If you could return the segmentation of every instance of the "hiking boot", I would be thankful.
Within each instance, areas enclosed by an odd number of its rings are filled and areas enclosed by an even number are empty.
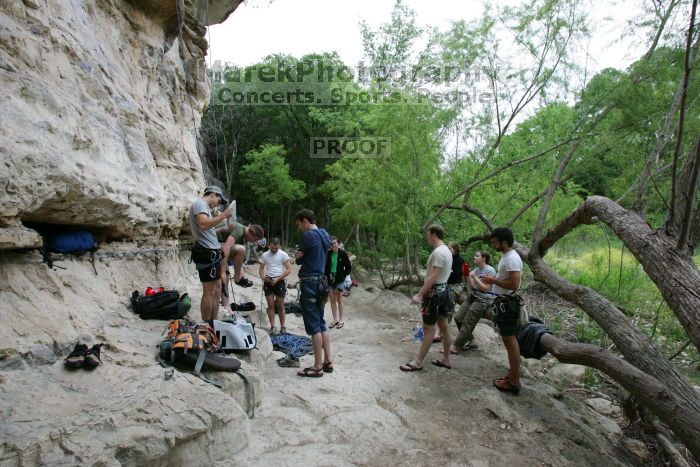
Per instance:
[[[289,356],[287,356],[282,358],[277,361],[279,366],[282,367],[299,367],[300,365],[299,360],[297,359],[292,358]]]
[[[95,344],[91,349],[87,350],[85,357],[85,367],[92,369],[96,367],[102,363],[100,357],[100,349],[105,344]]]
[[[83,344],[76,344],[73,350],[65,359],[64,364],[67,368],[71,369],[75,369],[83,367],[85,363],[85,358],[88,351],[87,345]]]
[[[246,288],[250,287],[254,285],[253,282],[248,279],[244,277],[234,283],[242,287]]]

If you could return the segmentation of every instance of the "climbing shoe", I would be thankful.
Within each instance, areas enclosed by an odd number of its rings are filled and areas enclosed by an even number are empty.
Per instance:
[[[71,369],[75,369],[80,368],[84,366],[85,362],[86,355],[88,351],[87,345],[83,344],[77,344],[73,350],[66,358],[64,362],[65,367]]]
[[[253,282],[248,279],[244,277],[234,283],[242,287],[246,288],[250,287],[254,285]]]
[[[85,363],[84,363],[86,367],[92,369],[96,367],[102,363],[100,357],[100,350],[103,344],[96,344],[86,352],[85,359]]]

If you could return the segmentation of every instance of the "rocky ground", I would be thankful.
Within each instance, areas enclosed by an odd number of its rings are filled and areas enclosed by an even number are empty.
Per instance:
[[[397,366],[412,359],[418,347],[410,335],[417,322],[417,310],[404,295],[359,286],[347,301],[346,325],[343,329],[331,331],[336,372],[317,379],[299,378],[293,368],[280,368],[272,357],[264,370],[265,398],[254,422],[250,447],[238,456],[243,465],[424,465],[438,463],[442,465],[639,465],[647,454],[644,446],[625,438],[615,418],[620,416],[620,408],[603,397],[582,399],[566,388],[583,376],[583,367],[528,360],[523,379],[524,389],[518,397],[500,393],[492,387],[492,379],[506,372],[505,350],[488,324],[479,324],[476,332],[481,349],[453,357],[453,370],[437,368],[426,362],[424,371],[410,374],[401,372]],[[290,332],[304,334],[301,319],[292,316],[289,320]],[[428,358],[439,358],[439,345],[435,345]],[[312,356],[302,357],[301,367],[311,365]]]
[[[251,408],[241,381],[234,375],[209,374],[227,383],[222,391],[187,373],[177,372],[174,380],[166,381],[155,357],[164,321],[140,321],[127,307],[129,291],[147,285],[163,285],[189,291],[193,298],[192,318],[199,318],[199,288],[194,270],[172,246],[153,247],[133,245],[99,251],[94,268],[86,258],[58,262],[67,269],[49,272],[36,255],[4,257],[0,275],[0,299],[3,321],[0,361],[0,465],[181,465],[201,461],[216,465],[424,465],[437,462],[446,465],[639,465],[648,454],[644,445],[625,437],[618,423],[621,410],[604,395],[593,397],[575,383],[585,375],[582,367],[527,360],[520,397],[497,392],[490,381],[506,371],[505,352],[489,325],[479,323],[476,334],[481,349],[454,358],[452,371],[426,364],[423,372],[406,374],[397,367],[413,357],[418,347],[410,335],[419,315],[405,296],[363,284],[348,298],[345,328],[332,331],[335,372],[319,379],[299,378],[295,369],[279,367],[264,330],[268,323],[261,309],[249,315],[258,325],[259,349],[242,358],[244,371],[255,380],[257,417],[250,422],[244,411]],[[62,359],[79,339],[89,343],[104,342],[102,366],[92,372],[64,370]],[[237,291],[236,300],[252,300],[260,307],[260,280],[254,276],[257,267],[247,268],[256,286]],[[289,316],[289,331],[303,335],[302,319]],[[302,367],[310,365],[312,356],[302,358]],[[437,344],[429,357],[439,358]]]

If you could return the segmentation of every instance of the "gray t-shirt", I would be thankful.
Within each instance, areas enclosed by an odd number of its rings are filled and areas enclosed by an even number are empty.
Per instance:
[[[492,294],[488,293],[493,291],[493,286],[492,284],[486,292],[479,289],[475,287],[472,293],[476,298],[482,301],[490,301],[496,297]],[[480,280],[487,276],[496,276],[496,270],[492,266],[488,265],[484,265],[484,266],[475,270],[475,274]]]
[[[210,249],[219,249],[220,245],[217,239],[215,227],[203,230],[198,227],[195,219],[198,214],[203,213],[212,218],[211,211],[207,203],[200,198],[194,201],[189,210],[189,217],[191,229],[194,240],[204,247]]]
[[[506,280],[509,276],[509,272],[522,272],[523,264],[521,259],[517,252],[513,249],[512,249],[503,255],[498,265],[497,280]],[[513,290],[506,289],[495,284],[493,286],[493,291],[498,295],[508,295],[514,292]],[[517,285],[518,289],[520,284]]]
[[[435,283],[438,284],[446,283],[451,273],[452,263],[452,253],[446,245],[442,244],[435,248],[429,257],[427,264],[427,274],[430,274],[433,266],[441,268],[439,274]]]

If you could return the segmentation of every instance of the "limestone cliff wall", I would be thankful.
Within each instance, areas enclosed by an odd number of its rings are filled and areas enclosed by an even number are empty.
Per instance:
[[[22,223],[43,223],[91,226],[108,239],[135,239],[147,237],[176,237],[182,225],[192,195],[203,188],[202,162],[197,152],[195,130],[209,94],[204,62],[207,47],[204,22],[215,23],[223,20],[237,7],[241,0],[150,0],[146,1],[102,0],[2,0],[0,6],[0,187],[0,250],[38,245],[38,236],[22,228]]]
[[[190,465],[230,463],[232,455],[248,443],[250,423],[246,414],[254,402],[236,374],[208,375],[225,384],[221,390],[184,371],[167,381],[155,357],[165,321],[141,321],[128,307],[130,291],[152,285],[191,293],[193,300],[192,318],[199,318],[200,283],[177,239],[189,204],[205,183],[194,132],[209,94],[203,66],[206,51],[205,24],[223,21],[241,1],[235,0],[0,0],[0,251],[0,350],[0,465]],[[35,224],[64,224],[89,227],[104,240],[92,264],[87,257],[55,257],[64,269],[50,270],[34,249],[42,244]],[[93,371],[66,371],[62,361],[78,341],[103,344],[102,365]],[[270,340],[260,331],[258,350],[239,356],[254,385],[256,405],[262,397],[262,364],[271,354]]]

